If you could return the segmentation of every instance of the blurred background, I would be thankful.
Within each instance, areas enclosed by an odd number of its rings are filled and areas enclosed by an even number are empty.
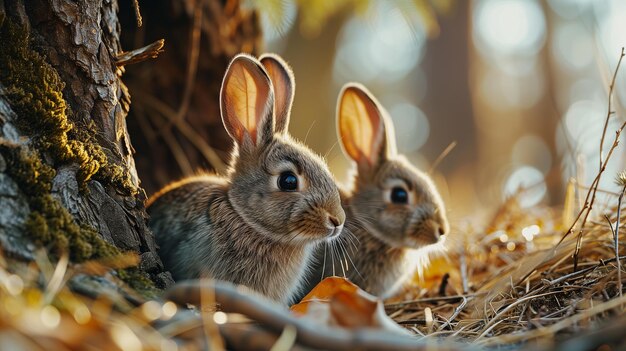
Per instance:
[[[618,0],[401,0],[397,1],[377,0],[260,0],[256,1],[166,0],[140,2],[143,25],[138,28],[130,0],[120,2],[124,50],[130,50],[165,37],[165,53],[156,60],[128,67],[124,79],[132,95],[131,113],[127,121],[135,147],[138,172],[149,195],[168,182],[195,172],[199,168],[223,171],[231,144],[221,125],[217,104],[220,81],[230,57],[241,51],[258,54],[268,51],[280,54],[293,66],[297,85],[290,132],[320,154],[325,155],[334,175],[347,184],[351,163],[342,155],[335,132],[335,105],[341,86],[350,80],[364,83],[376,96],[394,120],[399,151],[421,169],[432,174],[446,202],[453,223],[470,216],[474,221],[492,213],[507,197],[518,194],[521,207],[562,204],[567,185],[574,178],[580,191],[584,192],[598,172],[600,139],[608,110],[609,85],[622,48],[626,43],[626,1]],[[613,105],[604,151],[612,144],[616,129],[624,122],[623,106],[626,101],[626,74],[623,69],[617,77]],[[615,190],[614,175],[626,167],[626,152],[620,146],[609,165],[599,188],[609,191]]]

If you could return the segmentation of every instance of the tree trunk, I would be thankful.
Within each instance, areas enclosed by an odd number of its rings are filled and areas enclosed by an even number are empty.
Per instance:
[[[116,65],[116,58],[121,52],[117,2],[113,0],[78,1],[62,0],[0,0],[0,167],[0,242],[5,253],[17,258],[32,260],[35,248],[42,246],[51,249],[54,256],[67,252],[73,261],[115,257],[120,252],[134,252],[140,254],[139,271],[143,277],[148,277],[159,287],[165,287],[173,281],[157,256],[155,241],[146,224],[145,194],[139,185],[126,120],[130,103],[129,94],[121,79],[124,69]]]
[[[173,282],[170,274],[163,269],[152,234],[146,225],[145,194],[137,174],[130,136],[137,137],[141,146],[138,160],[152,190],[200,166],[221,168],[229,146],[219,118],[218,96],[221,79],[231,56],[241,51],[255,52],[260,42],[260,31],[256,14],[242,9],[238,1],[186,1],[162,0],[146,3],[143,28],[137,29],[139,16],[133,11],[134,1],[122,0],[121,18],[129,34],[125,37],[128,46],[142,42],[146,38],[171,40],[162,59],[138,65],[128,77],[138,102],[130,135],[126,122],[130,107],[130,95],[121,78],[129,64],[157,55],[162,44],[158,42],[141,50],[123,53],[117,0],[0,0],[0,247],[12,258],[33,260],[39,247],[44,247],[54,256],[68,255],[74,263],[98,258],[119,265],[121,252],[138,253],[138,267],[116,273],[131,282],[166,287]],[[180,160],[180,151],[185,155],[186,166],[175,168],[168,165]],[[148,118],[152,139],[141,127],[142,118]],[[168,148],[154,142],[163,137]]]

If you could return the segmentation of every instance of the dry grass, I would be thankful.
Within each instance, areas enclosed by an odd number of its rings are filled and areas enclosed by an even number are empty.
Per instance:
[[[559,211],[549,208],[522,209],[518,206],[517,195],[509,199],[496,213],[484,230],[461,232],[462,243],[451,252],[450,259],[432,262],[425,278],[416,280],[421,289],[411,288],[406,292],[406,301],[386,304],[387,311],[398,322],[407,326],[427,339],[443,337],[481,347],[499,347],[536,349],[593,350],[600,348],[626,348],[626,337],[620,332],[626,328],[624,309],[626,299],[623,295],[622,263],[626,253],[620,242],[619,232],[624,225],[623,198],[626,188],[623,172],[614,176],[621,191],[615,194],[598,188],[607,165],[618,146],[626,121],[616,130],[612,144],[605,154],[603,148],[605,139],[612,131],[607,130],[610,118],[614,117],[612,103],[615,81],[624,53],[623,47],[609,89],[608,107],[599,149],[599,168],[591,185],[586,188],[570,182],[563,208]],[[451,290],[454,296],[445,296]]]
[[[387,301],[386,310],[398,323],[424,337],[410,346],[412,341],[383,333],[367,332],[371,348],[358,344],[362,349],[428,349],[434,343],[449,350],[494,348],[533,349],[594,350],[601,346],[617,348],[626,346],[624,308],[626,300],[620,293],[613,230],[600,215],[590,216],[576,271],[572,256],[576,246],[576,236],[561,240],[575,214],[569,203],[577,201],[570,194],[563,212],[541,207],[520,209],[514,197],[504,204],[484,230],[464,233],[465,242],[447,259],[434,260],[419,286],[409,286],[401,296],[405,301]],[[174,350],[223,349],[224,340],[230,349],[282,349],[310,347],[343,350],[355,349],[356,335],[314,326],[310,321],[296,319],[285,310],[271,306],[244,291],[216,283],[196,297],[183,296],[203,302],[202,306],[213,306],[217,299],[223,312],[215,314],[215,308],[202,308],[199,313],[180,308],[171,302],[143,301],[135,296],[132,304],[124,293],[113,288],[101,291],[101,295],[88,297],[71,292],[69,280],[85,273],[111,277],[102,266],[93,262],[78,266],[69,265],[64,258],[53,266],[42,253],[37,261],[29,264],[2,260],[0,264],[0,343],[16,350],[68,350],[75,349]],[[617,222],[619,194],[607,193],[596,207],[613,225]],[[619,247],[620,260],[626,258],[626,249]],[[622,210],[620,222],[622,227],[626,216]]]
[[[617,261],[615,257],[613,232],[608,222],[588,222],[584,244],[581,248],[577,270],[574,270],[573,254],[576,246],[576,236],[561,240],[568,227],[562,219],[572,217],[547,208],[520,209],[513,197],[501,208],[485,231],[465,234],[465,242],[456,254],[451,254],[449,260],[439,259],[434,261],[421,283],[421,288],[408,288],[403,297],[408,300],[387,303],[387,311],[396,321],[429,338],[441,338],[458,340],[478,346],[513,346],[550,349],[563,341],[609,324],[614,327],[617,323],[626,328],[626,319],[622,318],[626,301],[621,295]],[[611,194],[606,208],[608,219],[616,225],[618,194]],[[626,342],[618,333],[617,340],[607,338],[603,343]],[[620,248],[621,262],[625,258],[626,250]],[[588,345],[580,346],[584,349],[594,349]],[[622,225],[626,216],[620,213]],[[462,266],[468,267],[463,275]]]
[[[620,293],[612,230],[607,223],[589,221],[586,239],[579,255],[578,271],[574,271],[572,255],[577,240],[573,236],[557,245],[567,227],[562,221],[565,216],[546,208],[520,209],[514,199],[506,203],[496,215],[486,231],[467,234],[466,244],[448,261],[436,261],[420,288],[409,287],[403,296],[412,300],[386,304],[387,312],[399,323],[430,340],[460,341],[464,346],[450,344],[450,349],[509,345],[536,349],[567,345],[562,342],[574,337],[581,338],[598,347],[602,344],[621,345],[625,339],[620,332],[626,325],[623,310],[626,300]],[[1,262],[0,269],[0,344],[23,350],[103,349],[150,350],[203,349],[207,343],[214,345],[211,349],[221,349],[221,335],[230,340],[230,346],[243,335],[253,335],[254,345],[272,346],[280,339],[278,334],[248,323],[242,323],[233,314],[216,317],[211,310],[198,314],[180,310],[173,304],[153,301],[134,306],[116,290],[105,291],[97,298],[81,296],[71,292],[66,281],[78,274],[104,272],[101,267],[69,266],[63,259],[54,266],[42,255],[36,263],[25,264]],[[283,321],[285,310],[255,311],[255,300],[218,287],[214,290],[225,311],[251,315],[263,325],[278,321],[271,329],[275,331],[286,325],[294,324],[301,335],[306,335],[307,329],[288,318]],[[607,208],[611,224],[616,222],[617,206]],[[215,320],[223,317],[229,322],[216,328]],[[440,283],[445,272],[449,275],[443,290]],[[607,201],[617,203],[618,194],[613,194]],[[463,259],[468,270],[462,275],[461,268]],[[204,297],[210,306],[215,296]],[[239,349],[250,348],[251,344],[244,343]],[[580,349],[595,349],[579,343]],[[626,255],[625,249],[620,248],[620,255]],[[621,224],[626,217],[622,212]],[[347,349],[345,344],[337,349]]]

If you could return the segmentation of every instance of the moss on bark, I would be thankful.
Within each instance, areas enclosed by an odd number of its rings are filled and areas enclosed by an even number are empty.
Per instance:
[[[7,19],[0,28],[0,40],[3,44],[3,48],[0,52],[0,81],[5,87],[5,94],[10,101],[13,108],[20,118],[16,122],[18,128],[32,139],[33,144],[41,154],[49,155],[55,163],[61,164],[72,163],[78,164],[77,179],[82,188],[86,190],[86,182],[93,178],[112,185],[128,194],[134,194],[138,190],[133,186],[128,174],[122,167],[109,163],[103,149],[95,139],[95,126],[91,123],[78,128],[67,118],[71,112],[64,98],[62,92],[65,85],[56,71],[44,58],[30,47],[27,31]]]
[[[26,221],[25,226],[27,233],[35,243],[48,247],[53,253],[58,255],[62,252],[69,252],[71,260],[79,262],[89,259],[111,257],[121,254],[116,247],[105,241],[93,227],[83,224],[78,224],[67,210],[60,202],[51,195],[52,182],[55,172],[51,167],[43,163],[37,154],[22,147],[15,147],[0,145],[0,152],[7,162],[7,172],[14,180],[25,195],[31,211]]]
[[[106,154],[95,138],[96,130],[93,122],[78,127],[67,117],[72,113],[63,96],[64,84],[56,70],[38,53],[32,49],[28,36],[28,31],[7,19],[0,26],[0,81],[4,87],[4,93],[18,117],[14,122],[22,134],[30,138],[29,144],[19,146],[0,143],[0,153],[7,162],[6,172],[14,180],[25,195],[31,211],[24,225],[26,232],[34,242],[50,249],[53,254],[58,255],[62,252],[69,252],[71,260],[78,263],[89,259],[110,258],[121,254],[120,250],[103,239],[96,229],[88,225],[78,223],[64,206],[51,193],[53,180],[56,174],[54,167],[66,164],[78,164],[76,178],[83,191],[87,191],[87,182],[92,179],[111,185],[117,190],[130,195],[138,192],[123,167],[109,163]],[[138,279],[137,268],[118,270],[118,275],[132,286],[140,286],[143,292],[154,290],[154,284],[148,279]],[[52,166],[43,161],[51,162]]]

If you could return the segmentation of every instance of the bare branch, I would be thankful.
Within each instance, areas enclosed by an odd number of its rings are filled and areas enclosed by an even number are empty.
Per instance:
[[[164,40],[165,39],[161,39],[141,48],[126,52],[119,53],[115,58],[115,62],[116,66],[123,66],[140,62],[150,59],[156,58],[159,54],[163,52]]]

